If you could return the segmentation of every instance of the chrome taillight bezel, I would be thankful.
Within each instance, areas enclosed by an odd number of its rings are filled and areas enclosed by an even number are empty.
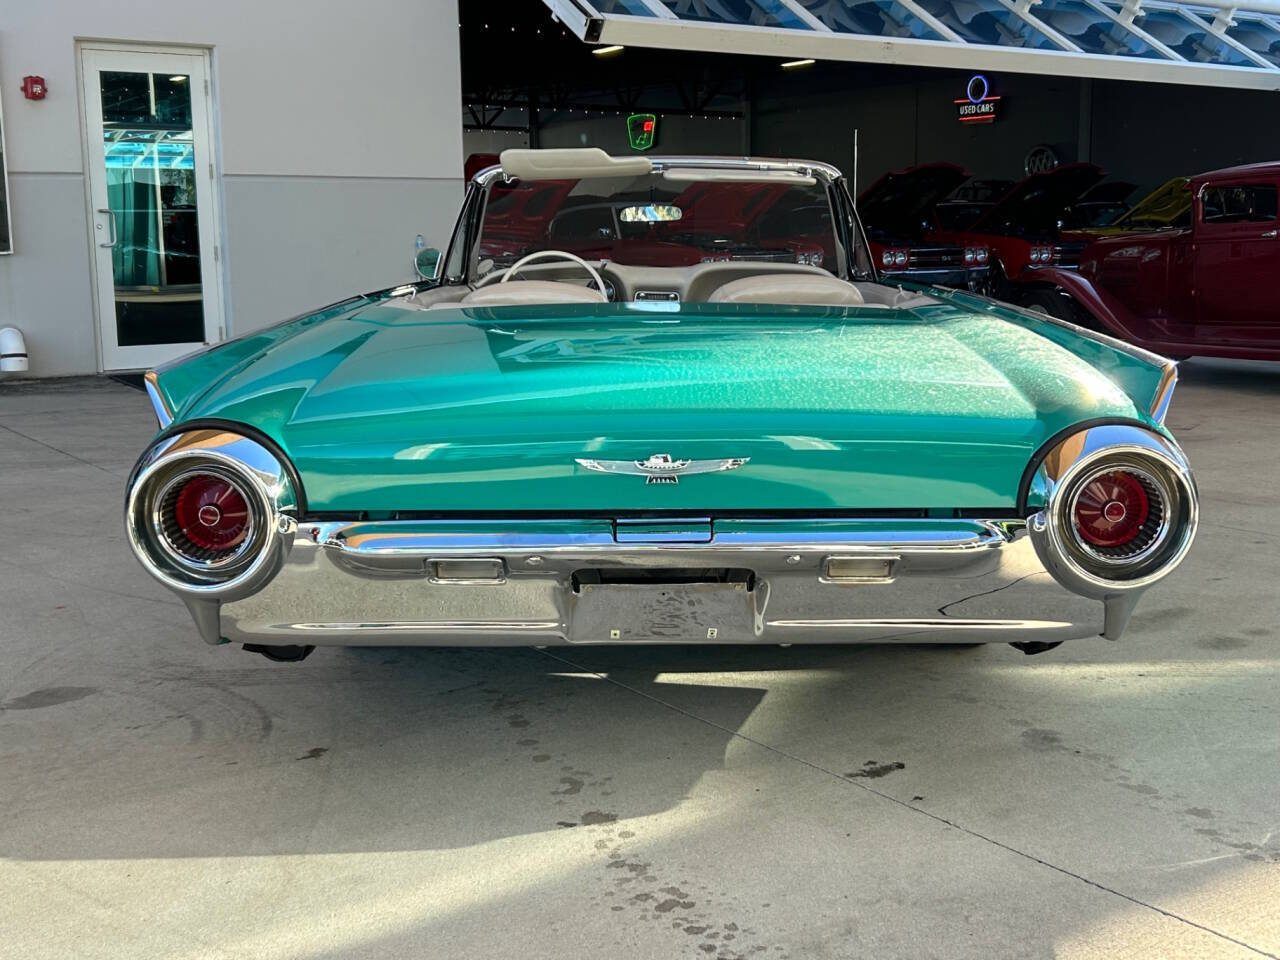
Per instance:
[[[222,600],[235,599],[257,591],[279,571],[296,532],[298,499],[289,470],[277,455],[259,442],[228,430],[200,429],[164,436],[143,455],[129,483],[125,511],[125,525],[130,545],[145,569],[160,582],[185,596]],[[186,553],[167,530],[166,499],[185,482],[199,474],[214,475],[235,485],[249,506],[250,530],[244,540],[225,556],[203,558]]]
[[[1198,525],[1198,495],[1185,456],[1171,439],[1136,425],[1108,424],[1071,434],[1046,451],[1035,474],[1035,482],[1047,496],[1043,509],[1030,518],[1029,525],[1039,558],[1054,577],[1078,593],[1103,598],[1144,588],[1172,572],[1188,553]],[[1118,470],[1133,473],[1149,482],[1161,501],[1161,517],[1152,537],[1140,549],[1126,555],[1110,555],[1084,542],[1076,531],[1074,516],[1075,501],[1082,487],[1098,475]]]

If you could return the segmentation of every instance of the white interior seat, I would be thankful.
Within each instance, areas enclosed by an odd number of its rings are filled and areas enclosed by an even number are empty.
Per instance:
[[[597,289],[570,283],[540,280],[522,280],[505,283],[496,283],[474,290],[461,299],[460,305],[485,306],[497,306],[531,304],[587,303],[606,302],[606,297]]]
[[[815,274],[769,274],[742,278],[724,284],[714,290],[708,298],[709,303],[742,303],[827,306],[856,306],[865,303],[862,294],[854,285],[830,275]]]

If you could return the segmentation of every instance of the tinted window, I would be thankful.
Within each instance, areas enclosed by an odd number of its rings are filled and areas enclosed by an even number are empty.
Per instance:
[[[1215,186],[1206,188],[1203,195],[1203,221],[1209,224],[1245,223],[1267,223],[1275,220],[1277,216],[1277,187],[1273,184],[1248,184]]]

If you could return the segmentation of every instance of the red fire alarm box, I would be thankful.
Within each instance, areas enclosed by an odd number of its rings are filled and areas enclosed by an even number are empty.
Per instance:
[[[40,100],[45,98],[47,91],[47,86],[43,77],[30,75],[22,77],[22,89],[24,97],[31,100]]]

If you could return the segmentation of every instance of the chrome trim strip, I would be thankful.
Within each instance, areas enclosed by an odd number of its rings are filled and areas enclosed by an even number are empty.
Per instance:
[[[158,373],[154,370],[148,370],[144,375],[144,385],[160,428],[165,429],[173,423],[174,415],[163,395],[158,384]]]
[[[919,520],[914,528],[888,529],[883,521],[739,521],[747,530],[719,529],[713,523],[711,541],[619,542],[608,528],[571,534],[554,534],[520,530],[538,521],[510,521],[508,532],[468,532],[466,522],[423,521],[302,522],[298,532],[342,560],[368,567],[404,570],[406,562],[433,558],[488,557],[517,552],[540,556],[571,556],[586,564],[603,561],[627,565],[659,565],[678,556],[704,554],[710,550],[723,556],[753,554],[757,562],[773,564],[797,553],[890,553],[907,557],[970,553],[1002,546],[1026,526],[1021,522]],[[491,527],[489,523],[475,522],[476,527]]]
[[[1157,424],[1164,424],[1179,377],[1178,364],[1170,359],[1165,368],[1161,382],[1156,392],[1150,412],[1153,419]]]

